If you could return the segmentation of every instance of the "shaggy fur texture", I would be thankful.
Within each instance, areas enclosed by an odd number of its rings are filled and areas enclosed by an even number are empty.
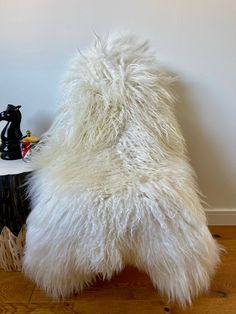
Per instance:
[[[170,88],[173,79],[161,71],[154,56],[150,51],[146,42],[141,42],[133,36],[111,36],[106,39],[97,38],[92,48],[82,55],[78,54],[71,63],[63,88],[65,93],[55,121],[45,137],[43,146],[33,157],[33,164],[36,169],[30,181],[30,194],[32,201],[32,211],[27,221],[28,227],[23,268],[26,274],[30,277],[49,294],[55,297],[65,297],[80,291],[98,275],[110,279],[113,274],[121,271],[128,263],[148,273],[154,285],[162,293],[184,305],[191,302],[191,298],[208,289],[210,278],[219,260],[219,249],[208,230],[193,172],[186,156],[185,143],[174,114],[173,105],[174,101]]]

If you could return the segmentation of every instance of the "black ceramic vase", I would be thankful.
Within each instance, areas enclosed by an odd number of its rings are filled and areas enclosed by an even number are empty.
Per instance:
[[[0,121],[7,121],[6,125],[2,131],[1,136],[1,143],[0,148],[1,158],[6,160],[10,160],[21,159],[22,157],[21,152],[20,141],[22,137],[22,133],[20,129],[21,117],[21,113],[19,109],[22,106],[16,106],[9,104],[6,110],[0,113]]]

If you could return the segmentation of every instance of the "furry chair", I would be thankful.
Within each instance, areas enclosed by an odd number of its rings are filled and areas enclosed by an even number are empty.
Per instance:
[[[163,294],[183,305],[190,304],[193,297],[208,289],[211,276],[219,260],[219,248],[207,228],[205,215],[200,201],[193,170],[188,162],[184,140],[174,114],[174,100],[170,88],[173,79],[161,71],[155,57],[150,51],[147,43],[128,35],[114,36],[104,39],[96,38],[94,45],[86,53],[77,55],[71,64],[63,86],[64,96],[55,120],[52,126],[44,137],[44,144],[34,156],[32,162],[36,170],[31,178],[29,191],[32,202],[32,211],[27,222],[26,246],[23,266],[24,272],[48,293],[54,297],[65,297],[80,291],[98,275],[109,279],[127,265],[133,265],[149,274],[154,285]]]

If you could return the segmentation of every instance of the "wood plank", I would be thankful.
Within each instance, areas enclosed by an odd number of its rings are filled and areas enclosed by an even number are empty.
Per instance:
[[[166,313],[166,307],[161,303],[157,300],[150,301],[144,300],[124,300],[114,301],[108,300],[107,302],[95,300],[91,300],[90,302],[80,301],[74,303],[74,308],[75,313],[82,314],[127,314],[131,313],[134,314],[157,314]]]
[[[12,304],[0,303],[0,313],[3,314],[13,314],[11,313],[18,314],[25,314],[29,313],[42,314],[53,314],[51,313],[58,314],[75,314],[75,312],[73,309],[73,304],[67,303],[53,304],[49,303],[39,304],[16,303]]]
[[[236,226],[208,226],[213,236],[216,240],[224,239],[226,240],[231,239],[236,240]]]
[[[26,278],[19,272],[6,272],[2,270],[0,270],[0,302],[7,303],[11,303],[18,302],[25,303],[29,302],[31,296],[35,285],[31,281]]]

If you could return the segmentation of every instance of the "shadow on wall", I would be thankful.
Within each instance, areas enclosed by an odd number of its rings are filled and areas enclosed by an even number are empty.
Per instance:
[[[33,126],[32,129],[33,133],[39,136],[41,135],[48,130],[52,123],[53,118],[53,114],[43,111],[38,111],[28,118],[28,124]]]
[[[187,89],[179,82],[175,84],[174,89],[178,98],[176,106],[176,112],[177,118],[181,126],[187,145],[191,162],[193,167],[196,171],[200,188],[206,198],[203,200],[207,202],[209,208],[234,208],[236,203],[235,196],[235,191],[232,186],[231,181],[232,181],[228,174],[226,162],[221,158],[217,151],[218,148],[209,140],[207,132],[204,129],[195,106],[189,102],[187,95]]]

